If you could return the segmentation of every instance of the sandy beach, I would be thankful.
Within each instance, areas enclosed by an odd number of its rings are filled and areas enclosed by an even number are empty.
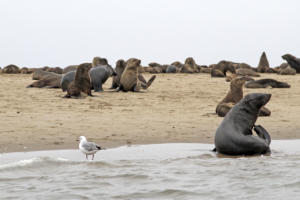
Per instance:
[[[219,117],[215,114],[215,108],[217,104],[225,95],[229,88],[229,83],[223,78],[211,78],[209,74],[157,74],[157,78],[148,90],[140,93],[124,92],[116,93],[109,90],[111,83],[111,78],[104,84],[104,93],[93,93],[95,97],[87,97],[83,99],[69,99],[61,98],[66,94],[59,89],[51,89],[25,88],[32,82],[31,75],[15,74],[0,74],[0,103],[1,107],[0,114],[0,153],[7,152],[58,149],[73,149],[78,147],[76,140],[82,134],[90,140],[98,143],[107,148],[133,144],[172,143],[187,143],[192,142],[213,143],[215,131],[223,118]],[[273,139],[296,139],[300,138],[298,116],[300,112],[300,75],[290,76],[282,76],[274,74],[261,74],[261,78],[272,78],[290,83],[291,89],[250,89],[244,88],[244,95],[253,92],[271,93],[272,97],[267,106],[272,112],[271,117],[260,117],[256,124],[261,124],[268,130]],[[144,76],[148,79],[152,75],[145,72]]]

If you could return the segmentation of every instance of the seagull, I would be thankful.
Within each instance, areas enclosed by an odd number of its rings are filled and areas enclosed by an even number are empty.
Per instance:
[[[95,155],[97,151],[101,150],[101,147],[100,146],[93,142],[88,142],[85,136],[80,136],[79,139],[80,143],[79,144],[79,148],[83,154],[84,153],[86,156],[87,161],[88,159],[88,155],[92,155],[92,160],[93,160]]]

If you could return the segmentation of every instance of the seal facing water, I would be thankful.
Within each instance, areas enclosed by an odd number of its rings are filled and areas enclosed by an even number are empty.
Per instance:
[[[229,111],[220,125],[216,131],[215,137],[215,141],[216,151],[223,154],[230,155],[249,155],[264,154],[270,152],[269,146],[271,142],[271,138],[269,134],[262,126],[258,125],[259,126],[254,125],[257,119],[260,109],[271,99],[271,94],[253,93],[247,95]],[[258,136],[253,136],[252,131],[253,127]]]

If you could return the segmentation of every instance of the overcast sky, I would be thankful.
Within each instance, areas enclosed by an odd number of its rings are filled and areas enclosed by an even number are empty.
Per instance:
[[[246,62],[253,66],[257,66],[262,51],[266,51],[271,66],[276,66],[283,62],[281,55],[290,53],[300,57],[300,1],[293,0],[179,0],[28,0],[0,0],[0,66],[5,66],[12,63],[24,67],[59,66],[64,67],[71,64],[77,64],[91,61],[94,56],[106,57],[113,66],[116,60],[121,58],[126,59],[133,57],[140,58],[144,65],[154,61],[164,64],[179,60],[183,62],[186,57],[192,56],[198,64],[212,64],[224,59],[239,62]]]

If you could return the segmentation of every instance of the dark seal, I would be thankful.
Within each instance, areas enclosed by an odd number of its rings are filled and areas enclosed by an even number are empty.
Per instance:
[[[221,124],[216,130],[215,139],[216,152],[228,155],[255,155],[269,153],[270,151],[269,146],[271,142],[271,138],[268,132],[260,125],[256,126],[255,123],[257,119],[260,109],[271,99],[271,94],[252,93],[245,96],[240,102],[235,105],[225,117]],[[256,132],[258,136],[254,136],[252,132],[252,128]]]

